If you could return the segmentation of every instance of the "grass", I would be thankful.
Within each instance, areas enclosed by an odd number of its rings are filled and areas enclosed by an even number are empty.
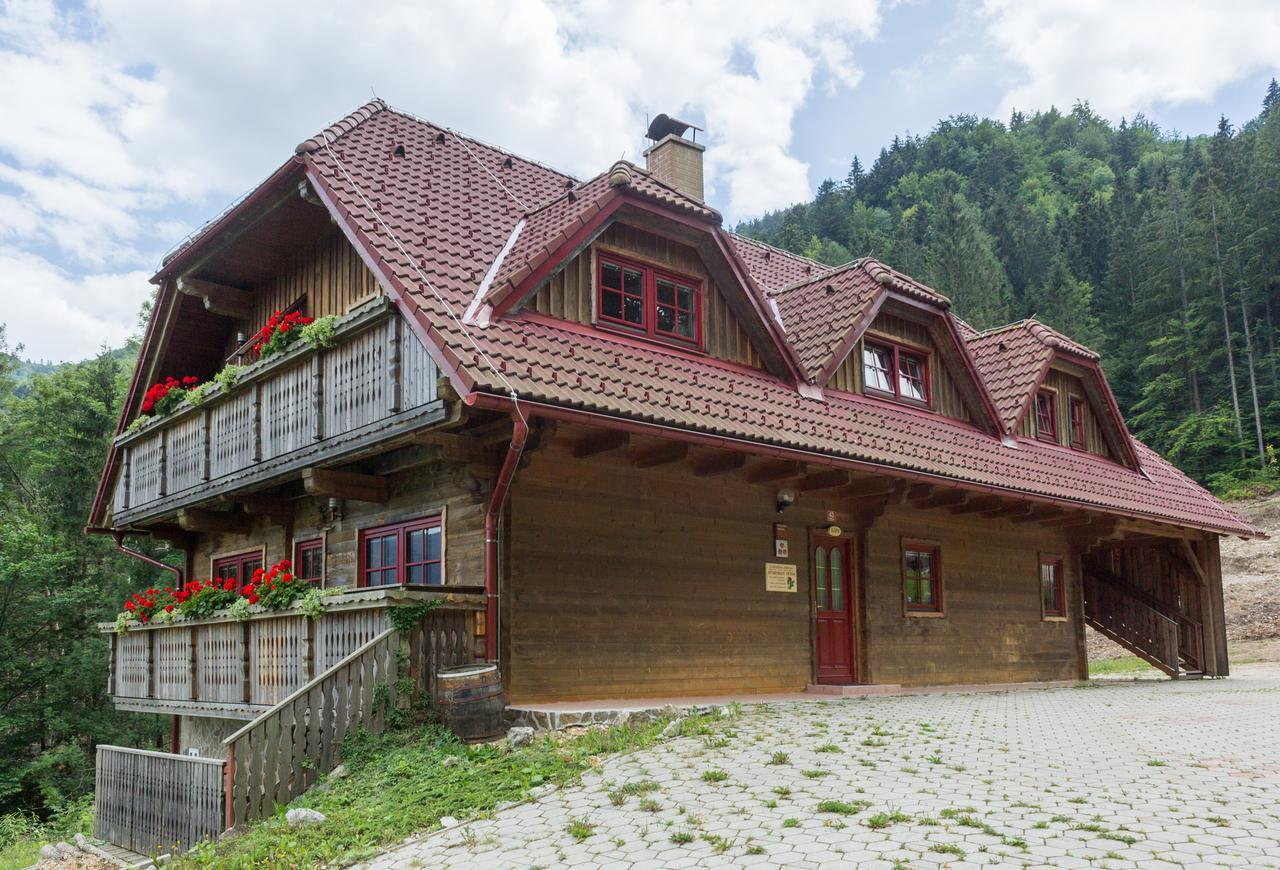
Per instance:
[[[1090,660],[1089,665],[1089,673],[1091,677],[1106,676],[1143,676],[1160,674],[1157,670],[1135,655],[1121,658],[1106,660]]]
[[[701,778],[704,782],[711,783],[719,783],[728,780],[728,773],[722,770],[714,769],[703,771]]]
[[[349,775],[311,790],[291,805],[316,809],[327,817],[325,824],[291,829],[284,821],[281,807],[276,816],[212,844],[202,844],[175,863],[180,867],[235,867],[344,865],[365,859],[417,832],[434,829],[443,815],[465,820],[493,811],[500,804],[525,798],[531,788],[547,784],[565,785],[577,782],[595,756],[641,748],[655,743],[667,721],[657,720],[642,726],[594,731],[567,740],[544,739],[514,751],[499,745],[466,746],[444,728],[434,725],[417,726],[377,736],[357,731],[343,742],[342,753]],[[685,735],[701,733],[705,723],[690,717],[682,727]],[[621,796],[652,790],[646,783],[620,786]],[[576,840],[590,825],[579,818],[567,829]],[[448,766],[441,763],[449,755],[460,760]]]
[[[909,822],[911,820],[909,816],[897,810],[878,813],[868,818],[865,823],[869,827],[875,830],[883,829],[892,824]]]
[[[567,833],[577,842],[581,843],[587,839],[594,833],[595,827],[588,819],[584,817],[571,819],[570,823],[566,828]]]
[[[789,763],[789,757],[787,753],[782,751],[776,751],[771,756],[769,760],[765,764],[774,765],[784,765]]]
[[[834,813],[844,815],[853,815],[867,808],[870,805],[864,801],[858,801],[848,802],[836,800],[824,800],[817,805],[817,811],[823,813]]]
[[[948,854],[962,858],[967,855],[961,847],[954,843],[939,843],[931,846],[929,851],[942,854]]]
[[[77,831],[92,836],[93,818],[92,797],[85,797],[70,804],[47,820],[42,820],[31,814],[18,812],[0,815],[0,868],[21,868],[30,866],[40,860],[39,848],[47,843],[70,839]]]

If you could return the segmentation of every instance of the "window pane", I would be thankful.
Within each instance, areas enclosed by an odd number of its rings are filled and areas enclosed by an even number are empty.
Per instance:
[[[682,337],[689,339],[695,339],[693,314],[685,312],[680,312],[677,317],[677,333]]]
[[[438,563],[431,563],[426,566],[427,572],[427,581],[428,585],[439,585],[442,583],[441,572],[441,565]]]
[[[382,559],[382,567],[393,567],[397,564],[398,540],[398,535],[393,533],[381,539]]]
[[[406,542],[407,546],[406,555],[406,563],[415,563],[423,561],[423,556],[424,530],[414,530],[406,533]]]
[[[863,353],[864,361],[864,380],[867,388],[888,392],[893,392],[893,387],[890,378],[890,350],[883,348],[869,345],[864,347]]]
[[[603,287],[621,290],[622,284],[621,269],[616,265],[609,263],[602,264],[601,281]]]
[[[366,540],[365,564],[368,569],[376,569],[381,568],[382,564],[381,553],[382,555],[381,539],[376,537],[371,537]]]
[[[624,301],[624,310],[623,319],[628,322],[638,326],[643,324],[643,315],[642,298],[638,296],[631,296],[627,295]]]
[[[675,309],[669,305],[665,305],[659,304],[656,308],[656,317],[657,315],[656,327],[659,331],[669,333],[674,333],[676,320],[675,313]]]
[[[611,292],[607,289],[602,292],[601,303],[601,312],[603,316],[619,319],[622,317],[622,294],[615,292]]]
[[[817,597],[816,605],[819,610],[829,610],[827,556],[825,548],[820,547],[815,549],[815,566]]]
[[[844,590],[842,556],[842,551],[837,547],[832,549],[830,557],[830,577],[832,604],[831,609],[838,611],[844,610]]]
[[[657,285],[657,300],[660,305],[675,305],[675,285],[671,282],[664,279],[658,279],[656,283]]]
[[[934,573],[934,559],[932,551],[907,550],[904,554],[904,568],[905,590],[908,606],[924,609],[936,607],[936,585]]]
[[[423,581],[423,565],[411,565],[407,567],[407,582],[411,584],[421,584]]]
[[[434,561],[440,560],[441,556],[441,529],[437,527],[426,530],[427,539],[426,556],[427,560]]]
[[[635,296],[639,296],[643,295],[643,273],[637,270],[629,269],[624,269],[624,292],[628,295]]]
[[[920,401],[926,401],[926,396],[921,359],[904,354],[899,354],[899,390],[902,397],[913,399]]]
[[[694,292],[692,288],[682,286],[678,286],[677,306],[681,309],[687,311],[692,311],[694,307]]]

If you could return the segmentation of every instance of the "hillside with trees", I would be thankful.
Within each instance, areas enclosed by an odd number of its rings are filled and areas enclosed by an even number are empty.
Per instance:
[[[1276,349],[1280,278],[1280,87],[1273,79],[1258,116],[1237,127],[1224,117],[1213,135],[1186,137],[1166,133],[1140,115],[1113,126],[1082,103],[1068,112],[1014,113],[1007,123],[970,116],[951,116],[926,136],[895,137],[868,170],[855,156],[845,179],[824,181],[813,200],[738,226],[739,232],[833,265],[866,255],[875,256],[950,296],[959,315],[981,330],[1033,315],[1097,350],[1134,434],[1174,460],[1186,473],[1228,495],[1275,485],[1277,472],[1272,446],[1280,423],[1280,361]]]

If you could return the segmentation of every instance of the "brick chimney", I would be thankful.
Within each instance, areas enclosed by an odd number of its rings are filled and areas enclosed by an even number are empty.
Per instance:
[[[646,136],[654,143],[644,151],[648,171],[658,179],[700,202],[704,201],[703,155],[706,147],[695,142],[697,126],[659,113],[650,124]]]

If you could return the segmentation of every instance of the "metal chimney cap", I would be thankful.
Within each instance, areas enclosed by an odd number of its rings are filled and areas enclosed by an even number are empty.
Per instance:
[[[691,123],[673,118],[664,113],[660,113],[651,120],[647,132],[647,138],[655,142],[673,134],[682,138],[687,130],[701,131],[703,129]],[[696,133],[691,139],[696,140]]]

